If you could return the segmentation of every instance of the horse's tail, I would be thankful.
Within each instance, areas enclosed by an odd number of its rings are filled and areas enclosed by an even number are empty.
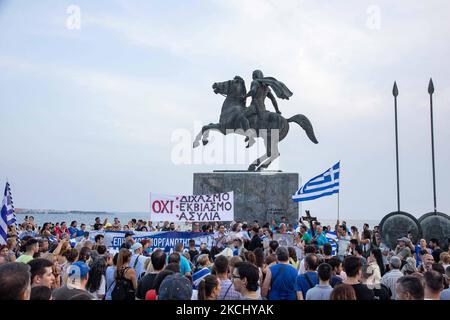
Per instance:
[[[286,120],[289,122],[294,122],[304,129],[306,133],[309,138],[313,143],[317,144],[318,142],[315,136],[313,127],[311,123],[307,117],[301,114],[298,114]]]

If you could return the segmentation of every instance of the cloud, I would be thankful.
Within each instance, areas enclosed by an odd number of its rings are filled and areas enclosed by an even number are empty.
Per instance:
[[[49,102],[61,104],[58,114],[67,113],[85,122],[90,133],[72,131],[73,139],[89,141],[94,149],[102,146],[105,157],[117,157],[116,145],[104,145],[115,141],[143,162],[148,151],[156,153],[148,168],[137,173],[130,168],[127,174],[137,181],[136,193],[144,194],[149,190],[191,192],[191,171],[216,169],[214,165],[176,166],[169,162],[171,133],[178,128],[191,129],[193,121],[215,122],[223,97],[211,94],[210,82],[228,80],[238,73],[245,78],[248,86],[252,70],[260,67],[266,75],[280,78],[295,94],[289,101],[279,101],[281,111],[288,116],[298,113],[306,114],[314,125],[320,144],[311,146],[299,127],[292,126],[289,135],[281,145],[280,165],[283,170],[299,172],[306,179],[316,174],[338,159],[342,160],[343,171],[341,207],[346,217],[361,217],[361,210],[370,217],[379,217],[395,206],[395,163],[392,96],[392,81],[397,80],[400,90],[399,105],[402,194],[405,208],[417,213],[426,209],[430,194],[429,123],[427,84],[429,76],[433,76],[436,88],[435,124],[437,149],[438,184],[442,191],[448,190],[450,178],[445,168],[450,155],[445,146],[450,133],[445,121],[449,117],[450,83],[446,76],[450,72],[448,39],[450,28],[446,15],[450,6],[447,2],[434,2],[429,5],[407,1],[347,2],[229,0],[205,2],[149,3],[120,1],[101,8],[82,4],[82,29],[77,33],[69,33],[62,28],[65,12],[54,14],[54,7],[40,6],[40,12],[52,12],[45,16],[37,15],[35,20],[17,30],[1,30],[11,39],[23,44],[23,48],[2,45],[1,67],[3,80],[35,78],[37,90],[50,94]],[[333,216],[335,200],[306,204],[321,216]],[[380,29],[367,28],[367,8],[374,4],[380,8]],[[99,177],[111,179],[107,171],[128,166],[125,157],[104,168]],[[57,84],[65,84],[58,100],[52,95]],[[76,96],[68,107],[60,96]],[[140,195],[129,200],[129,205],[140,206]],[[56,61],[38,62],[45,54]],[[95,160],[86,175],[95,175]],[[39,40],[39,45],[22,39],[30,39],[27,35]],[[442,198],[443,209],[449,208],[450,202]],[[144,176],[157,177],[146,183]],[[78,49],[72,51],[67,39]],[[32,107],[39,104],[34,101],[27,101]],[[74,103],[87,104],[74,109]],[[111,203],[118,208],[127,204]],[[110,206],[106,198],[102,204]],[[46,120],[55,120],[54,114]]]
[[[145,78],[72,66],[48,64],[38,64],[6,56],[0,56],[0,66],[2,70],[34,77],[43,81],[63,81],[70,87],[92,97],[96,103],[96,110],[86,115],[89,119],[96,119],[100,125],[107,125],[113,129],[113,138],[122,140],[127,143],[151,145],[164,145],[169,143],[173,125],[180,126],[189,118],[193,121],[197,117],[187,108],[180,108],[183,104],[188,105],[190,100],[195,103],[194,94],[187,88],[163,82],[159,79]],[[177,91],[177,95],[172,94]]]

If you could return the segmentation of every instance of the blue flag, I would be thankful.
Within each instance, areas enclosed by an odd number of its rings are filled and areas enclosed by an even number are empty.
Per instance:
[[[298,202],[313,200],[321,197],[331,195],[339,192],[339,183],[340,161],[333,166],[327,170],[323,173],[315,177],[310,180],[299,189],[292,197],[293,201]]]
[[[1,210],[0,223],[0,244],[5,244],[7,238],[8,226],[15,223],[16,219],[14,209],[10,188],[8,181],[5,187]]]

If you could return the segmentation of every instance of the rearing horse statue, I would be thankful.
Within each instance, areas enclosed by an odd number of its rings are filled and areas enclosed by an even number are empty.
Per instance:
[[[196,137],[193,144],[194,148],[200,146],[200,139],[205,146],[208,142],[208,137],[211,130],[220,132],[225,135],[230,133],[234,133],[246,136],[249,141],[253,136],[263,138],[266,150],[265,154],[257,159],[248,167],[248,171],[258,171],[268,168],[273,161],[280,156],[278,148],[278,142],[282,140],[287,136],[289,129],[289,123],[294,122],[304,129],[306,134],[313,143],[318,144],[311,122],[305,115],[298,114],[288,119],[284,118],[281,114],[272,112],[265,110],[260,114],[252,114],[245,118],[245,114],[248,114],[244,98],[247,93],[245,82],[241,77],[237,76],[234,79],[223,82],[214,83],[212,87],[215,93],[223,94],[226,97],[223,103],[220,116],[219,123],[204,125]],[[250,126],[250,130],[244,131],[246,121]]]

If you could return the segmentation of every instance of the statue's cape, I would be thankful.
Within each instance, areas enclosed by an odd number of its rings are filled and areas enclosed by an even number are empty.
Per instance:
[[[286,86],[285,84],[272,77],[265,77],[257,80],[260,82],[270,86],[273,90],[278,98],[285,99],[289,99],[293,94]]]

